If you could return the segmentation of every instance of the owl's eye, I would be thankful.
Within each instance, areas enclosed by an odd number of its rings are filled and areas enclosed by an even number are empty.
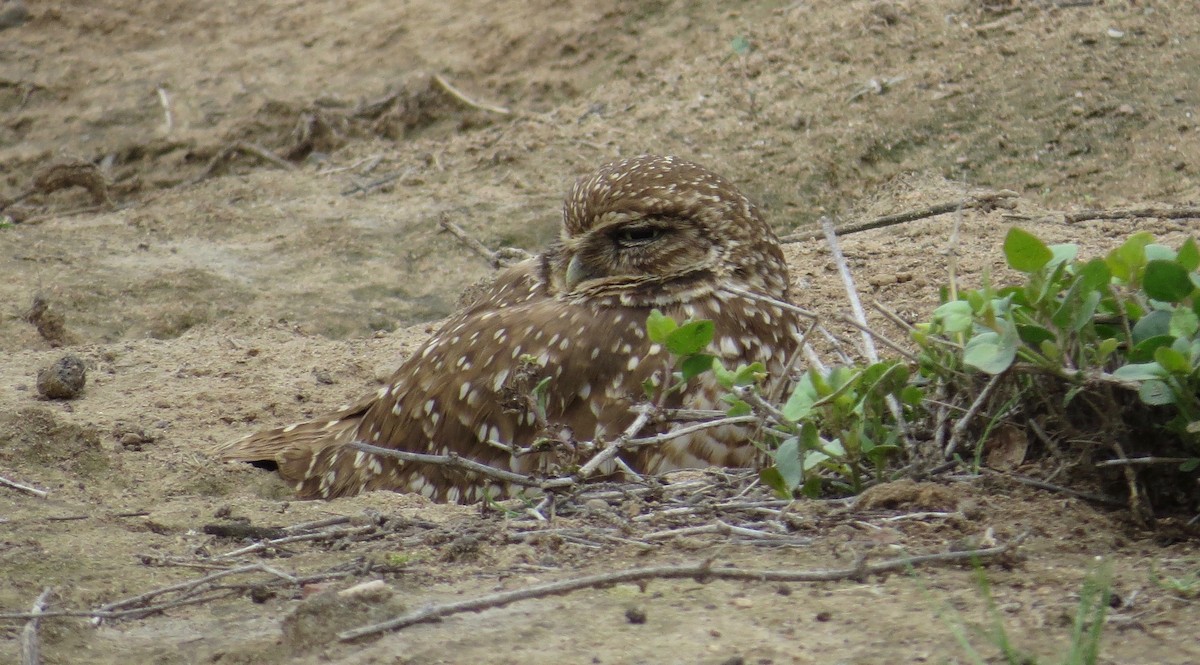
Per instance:
[[[621,228],[613,234],[613,238],[616,244],[625,247],[634,247],[648,244],[659,238],[662,234],[662,229],[655,226],[633,226]]]

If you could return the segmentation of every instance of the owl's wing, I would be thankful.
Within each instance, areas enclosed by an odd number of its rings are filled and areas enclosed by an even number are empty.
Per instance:
[[[428,342],[407,359],[379,392],[323,419],[255,434],[216,450],[218,456],[228,460],[276,462],[281,476],[295,484],[301,498],[330,498],[376,489],[418,492],[440,501],[474,502],[485,493],[508,494],[508,488],[441,465],[401,461],[360,452],[348,445],[355,441],[411,452],[442,455],[452,453],[487,465],[524,474],[555,471],[558,465],[578,463],[568,442],[615,436],[633,420],[629,407],[640,395],[642,382],[663,365],[662,349],[652,348],[644,336],[645,316],[640,310],[555,299],[538,290],[535,280],[506,272],[490,295],[447,322]],[[567,428],[552,433],[565,443],[548,451],[517,456],[491,442],[525,448],[547,434],[546,423]],[[544,389],[544,418],[537,414],[533,390],[543,379],[549,380]]]
[[[573,450],[573,442],[615,436],[634,419],[629,407],[639,398],[641,382],[662,365],[662,349],[652,349],[645,337],[644,320],[623,309],[542,298],[494,310],[478,309],[451,321],[399,368],[349,436],[322,450],[315,466],[311,459],[283,460],[280,473],[302,483],[301,494],[328,497],[372,488],[419,492],[438,500],[473,502],[485,495],[508,495],[508,486],[444,465],[405,462],[373,456],[345,447],[352,440],[406,451],[438,455],[453,454],[497,468],[525,474],[554,473],[585,460],[588,452]],[[541,438],[557,438],[548,451],[515,455],[504,447],[528,448]],[[541,406],[534,388],[544,381]]]

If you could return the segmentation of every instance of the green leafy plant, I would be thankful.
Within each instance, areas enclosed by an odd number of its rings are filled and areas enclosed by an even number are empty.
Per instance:
[[[664,386],[650,378],[643,387],[649,400],[662,402],[662,396],[682,389],[690,379],[712,370],[716,382],[726,390],[727,415],[734,418],[758,411],[763,420],[762,438],[755,442],[763,448],[773,463],[762,472],[762,480],[782,496],[792,496],[798,491],[810,496],[819,495],[827,484],[843,492],[861,492],[867,479],[882,475],[887,457],[901,448],[885,402],[889,396],[900,396],[908,405],[920,405],[922,390],[908,384],[909,369],[897,361],[882,362],[863,368],[836,368],[825,373],[809,370],[797,382],[785,404],[779,407],[765,399],[761,389],[767,377],[765,367],[757,362],[731,369],[707,351],[715,331],[711,321],[688,321],[679,323],[655,309],[646,320],[649,340],[665,347],[670,355],[670,382]]]
[[[1103,381],[1136,387],[1141,401],[1148,406],[1172,406],[1176,416],[1167,425],[1192,444],[1194,453],[1200,454],[1200,278],[1200,252],[1194,239],[1188,239],[1177,251],[1156,243],[1148,233],[1136,233],[1105,257],[1081,260],[1075,244],[1048,245],[1032,234],[1014,227],[1005,238],[1004,251],[1008,266],[1025,274],[1027,282],[997,289],[986,283],[981,289],[965,291],[936,309],[931,323],[918,326],[915,338],[926,352],[922,368],[926,375],[969,369],[997,376],[1020,363],[1073,384],[1077,389],[1089,382]]]
[[[1002,247],[1008,265],[1023,277],[1000,287],[986,276],[978,288],[961,290],[949,284],[930,320],[912,328],[919,358],[914,364],[892,359],[864,365],[805,369],[783,393],[762,390],[770,382],[761,363],[728,368],[708,350],[715,332],[711,321],[675,321],[656,310],[647,319],[648,338],[670,351],[665,370],[644,385],[647,397],[660,406],[694,378],[710,371],[726,392],[727,416],[757,416],[756,441],[771,461],[760,478],[781,496],[856,493],[889,475],[889,463],[921,454],[931,440],[944,440],[953,420],[953,437],[972,438],[955,451],[953,442],[944,449],[981,464],[983,447],[1000,421],[1038,418],[1056,427],[1042,438],[1072,438],[1086,443],[1081,461],[1091,461],[1103,451],[1153,458],[1155,464],[1175,464],[1174,472],[1192,473],[1200,466],[1200,249],[1192,238],[1175,249],[1156,243],[1150,234],[1136,233],[1103,257],[1084,259],[1075,244],[1048,244],[1026,230],[1012,228]],[[911,441],[902,440],[902,431],[916,431]],[[1158,472],[1142,466],[1134,474]]]
[[[858,493],[865,487],[867,479],[883,477],[888,458],[901,450],[899,432],[887,402],[889,397],[897,397],[909,407],[919,407],[924,391],[909,383],[910,370],[899,361],[889,360],[860,368],[836,367],[824,372],[813,369],[804,372],[780,410],[779,429],[785,436],[772,453],[773,465],[762,472],[761,479],[782,496],[791,496],[797,491],[809,496],[819,496],[827,483],[840,492]]]

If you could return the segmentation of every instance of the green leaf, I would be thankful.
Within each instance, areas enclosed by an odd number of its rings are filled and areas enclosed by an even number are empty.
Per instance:
[[[689,322],[668,333],[664,344],[671,353],[680,356],[687,356],[698,353],[706,348],[712,340],[715,330],[714,322],[707,320]]]
[[[1017,345],[1014,339],[1006,339],[998,333],[989,331],[975,336],[967,342],[962,361],[967,365],[993,375],[1001,373],[1010,367],[1016,355]]]
[[[1145,247],[1153,241],[1153,236],[1147,232],[1139,232],[1132,235],[1120,246],[1111,251],[1106,258],[1106,262],[1113,276],[1126,282],[1131,282],[1145,261]]]
[[[764,365],[757,361],[748,365],[741,365],[735,370],[733,382],[735,386],[748,386],[756,383],[760,380],[766,377],[766,370]]]
[[[1170,334],[1171,312],[1164,310],[1156,310],[1147,314],[1135,323],[1132,332],[1134,344],[1138,344],[1152,337],[1156,337]]]
[[[1096,362],[1101,365],[1105,364],[1114,351],[1119,347],[1119,341],[1115,338],[1110,337],[1102,340],[1096,347]]]
[[[1144,249],[1144,254],[1147,261],[1154,260],[1161,260],[1174,261],[1176,257],[1176,251],[1162,244],[1154,243],[1149,243]]]
[[[1139,396],[1144,403],[1153,406],[1159,406],[1171,404],[1175,402],[1175,396],[1173,392],[1167,384],[1159,379],[1149,380],[1144,382],[1139,389]]]
[[[1073,317],[1068,323],[1068,329],[1077,333],[1081,331],[1092,320],[1101,301],[1102,295],[1099,291],[1090,291],[1084,296],[1083,301]]]
[[[910,385],[903,388],[900,393],[900,398],[903,403],[915,407],[920,405],[924,399],[924,391],[916,386]]]
[[[1037,346],[1047,341],[1052,341],[1056,340],[1056,336],[1048,329],[1038,325],[1028,324],[1017,324],[1017,329],[1019,337],[1023,342],[1031,346]]]
[[[1190,373],[1191,369],[1190,363],[1186,356],[1170,347],[1166,346],[1155,349],[1154,356],[1156,363],[1169,373],[1175,374],[1186,375]]]
[[[821,496],[822,483],[819,475],[813,474],[806,479],[804,484],[800,489],[801,494],[809,498],[815,499]]]
[[[647,400],[652,400],[656,394],[658,385],[652,376],[651,377],[642,382],[643,394]]]
[[[649,337],[652,342],[665,345],[668,337],[679,325],[671,318],[664,315],[658,308],[652,310],[647,319],[647,332]]]
[[[683,381],[687,381],[694,377],[709,371],[713,370],[715,357],[707,354],[694,354],[684,358],[680,366]]]
[[[1196,331],[1200,331],[1200,317],[1196,316],[1195,312],[1186,307],[1177,307],[1175,311],[1171,313],[1171,323],[1168,329],[1171,336],[1178,337],[1195,337]]]
[[[752,414],[752,407],[746,402],[740,399],[734,398],[729,401],[730,406],[727,410],[727,415],[730,417],[737,417]]]
[[[782,442],[774,455],[775,467],[778,471],[789,492],[801,484],[803,477],[798,437],[789,437]]]
[[[732,389],[734,385],[735,374],[723,366],[719,359],[714,359],[712,369],[719,385],[726,390]]]
[[[1117,379],[1138,381],[1153,380],[1159,379],[1167,376],[1167,372],[1156,362],[1149,363],[1131,363],[1118,368],[1113,372],[1113,376]]]
[[[1145,339],[1131,348],[1127,355],[1127,360],[1131,362],[1147,362],[1152,359],[1155,351],[1159,348],[1164,346],[1169,347],[1176,339],[1169,335],[1160,335]]]
[[[1177,252],[1176,261],[1188,271],[1196,271],[1200,266],[1200,248],[1198,248],[1195,238],[1188,238]]]
[[[972,309],[970,304],[962,299],[943,304],[933,311],[933,319],[941,323],[943,330],[949,333],[955,333],[964,332],[971,328],[972,320]]]
[[[780,499],[789,499],[793,498],[792,491],[787,485],[777,467],[769,467],[764,469],[760,473],[760,478],[761,482],[773,490]]]
[[[1083,290],[1099,290],[1107,287],[1111,280],[1112,274],[1106,262],[1102,259],[1098,258],[1094,258],[1083,266],[1078,273],[1078,282]]]
[[[1190,472],[1194,471],[1198,468],[1200,468],[1200,458],[1190,458],[1179,466],[1179,470],[1183,472]]]
[[[1004,243],[1004,253],[1009,266],[1018,271],[1028,273],[1036,272],[1045,266],[1053,258],[1053,254],[1046,244],[1034,235],[1017,227],[1011,227],[1007,234]]]
[[[805,453],[802,465],[803,470],[808,471],[830,459],[830,456],[819,450],[810,450]]]
[[[1188,297],[1193,291],[1193,286],[1187,270],[1174,261],[1156,259],[1147,263],[1143,280],[1143,287],[1150,298],[1166,302],[1178,302]]]
[[[792,422],[799,422],[809,415],[817,398],[811,384],[806,374],[796,386],[781,410],[784,416]]]
[[[739,35],[731,41],[731,48],[738,56],[745,56],[751,51],[751,45],[750,41],[747,37]]]
[[[1078,245],[1071,243],[1065,244],[1056,244],[1049,246],[1052,256],[1049,265],[1056,266],[1065,262],[1073,261],[1078,256]]]

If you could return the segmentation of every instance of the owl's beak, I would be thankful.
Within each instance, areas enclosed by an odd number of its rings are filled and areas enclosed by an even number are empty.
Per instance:
[[[581,282],[594,277],[587,270],[578,255],[572,257],[568,264],[565,276],[565,283],[566,291],[573,291],[576,286]]]

